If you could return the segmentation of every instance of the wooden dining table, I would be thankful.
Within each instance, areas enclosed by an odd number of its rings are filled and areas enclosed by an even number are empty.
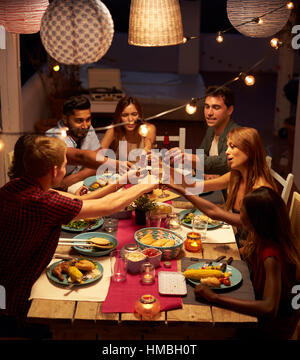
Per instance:
[[[229,339],[236,336],[242,330],[252,329],[257,326],[257,317],[245,315],[210,304],[187,304],[183,302],[182,308],[160,312],[154,319],[146,320],[135,313],[105,313],[101,312],[102,302],[90,301],[52,300],[34,298],[31,302],[30,308],[27,316],[30,321],[48,324],[52,333],[53,339],[70,340],[136,340],[140,339],[149,340],[189,340],[216,339]],[[236,242],[230,243],[204,243],[202,252],[193,253],[183,249],[177,261],[177,269],[181,271],[181,257],[205,259],[215,259],[220,256],[233,257],[234,260],[240,260],[240,254]],[[58,246],[57,251],[61,254],[69,254],[71,248]]]

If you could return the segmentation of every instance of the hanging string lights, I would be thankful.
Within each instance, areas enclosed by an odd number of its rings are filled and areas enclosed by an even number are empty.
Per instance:
[[[217,43],[222,43],[224,40],[223,34],[235,29],[237,30],[246,36],[255,37],[269,37],[280,31],[287,22],[290,15],[290,11],[294,8],[294,3],[291,1],[287,2],[286,0],[247,0],[243,1],[237,0],[227,0],[227,14],[232,26],[226,29],[218,31],[216,38]],[[184,37],[184,43],[195,39],[199,39],[200,35],[195,36]]]
[[[270,40],[270,45],[273,49],[272,53],[269,53],[245,71],[240,73],[235,77],[219,87],[227,86],[232,83],[241,80],[248,86],[253,86],[255,83],[255,78],[252,72],[268,58],[273,55],[274,51],[278,50],[284,44],[277,38],[275,37]],[[162,112],[138,121],[140,124],[139,130],[142,137],[148,132],[146,122],[155,119],[184,108],[188,114],[194,114],[197,110],[197,103],[205,98],[203,97],[196,97],[198,98],[193,98],[186,104]],[[239,27],[248,23],[254,23],[258,26],[263,26],[265,23],[264,19],[266,15],[280,10],[284,8],[289,10],[293,9],[294,5],[293,2],[280,1],[282,4],[278,7],[265,13],[255,17],[245,22],[235,26],[235,28]],[[101,131],[120,126],[126,125],[128,123],[121,123],[119,124],[114,124],[102,127],[95,128],[94,131]],[[216,40],[220,43],[224,41],[223,34],[234,28],[232,26],[231,28],[218,32]],[[20,135],[25,134],[20,132],[0,132],[0,135]],[[199,36],[183,37],[181,44],[188,41],[199,38]],[[67,135],[68,128],[64,128],[59,132],[59,136],[66,137]],[[4,149],[5,143],[0,137],[0,151]],[[66,0],[69,1],[77,1],[75,0]],[[60,71],[58,67],[56,71]],[[279,1],[275,0],[274,3]]]

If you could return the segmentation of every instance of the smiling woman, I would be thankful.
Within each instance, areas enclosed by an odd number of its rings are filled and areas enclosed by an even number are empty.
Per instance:
[[[171,176],[171,182],[170,186],[179,192],[195,205],[194,206],[203,212],[212,219],[224,221],[238,227],[236,237],[237,241],[246,239],[246,234],[241,226],[240,211],[241,205],[245,195],[262,186],[266,186],[273,189],[277,189],[266,162],[266,155],[261,138],[257,130],[253,128],[244,127],[240,128],[235,128],[229,131],[227,137],[227,149],[226,153],[231,170],[227,173],[214,179],[204,181],[203,191],[205,192],[226,189],[228,194],[226,204],[224,209],[201,198],[197,195],[189,195],[193,193],[186,191],[191,186],[183,181],[183,185],[176,185]]]
[[[146,151],[150,151],[155,140],[156,130],[155,126],[152,124],[147,124],[147,135],[142,137],[139,133],[139,125],[136,123],[138,119],[143,119],[143,110],[141,105],[137,99],[133,97],[123,97],[117,104],[112,124],[124,123],[128,123],[128,124],[107,130],[101,142],[101,147],[104,149],[112,148],[118,156],[119,151],[120,141],[126,141],[127,147],[127,155],[129,155],[130,151],[134,149],[145,149]]]

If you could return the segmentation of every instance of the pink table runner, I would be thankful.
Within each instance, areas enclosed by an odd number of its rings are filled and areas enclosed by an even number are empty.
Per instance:
[[[155,283],[151,285],[144,285],[140,282],[140,278],[139,274],[135,275],[127,274],[126,282],[120,283],[111,282],[107,296],[105,300],[102,304],[102,308],[101,309],[103,313],[120,312],[125,312],[134,313],[134,304],[143,294],[150,294],[156,297],[161,302],[161,311],[163,311],[180,308],[182,307],[182,301],[181,297],[173,296],[163,296],[159,294],[158,287],[158,271],[177,271],[177,261],[172,259],[172,267],[167,269],[162,266],[157,268],[156,269]],[[121,249],[126,243],[135,243],[134,236],[135,231],[143,227],[135,224],[134,214],[131,219],[125,220],[120,220],[116,237],[117,237],[119,244],[117,249]]]

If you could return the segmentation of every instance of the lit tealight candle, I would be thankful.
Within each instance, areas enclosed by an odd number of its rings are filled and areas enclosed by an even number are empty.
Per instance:
[[[153,278],[152,274],[148,273],[147,273],[143,275],[143,282],[148,282],[146,283],[153,282]]]
[[[144,284],[151,284],[154,282],[155,278],[155,270],[154,266],[150,263],[147,262],[147,263],[142,264],[141,269],[141,282]]]
[[[202,245],[201,239],[201,235],[199,233],[195,232],[191,232],[187,234],[187,237],[184,243],[185,247],[186,250],[192,252],[197,252],[201,251]]]

